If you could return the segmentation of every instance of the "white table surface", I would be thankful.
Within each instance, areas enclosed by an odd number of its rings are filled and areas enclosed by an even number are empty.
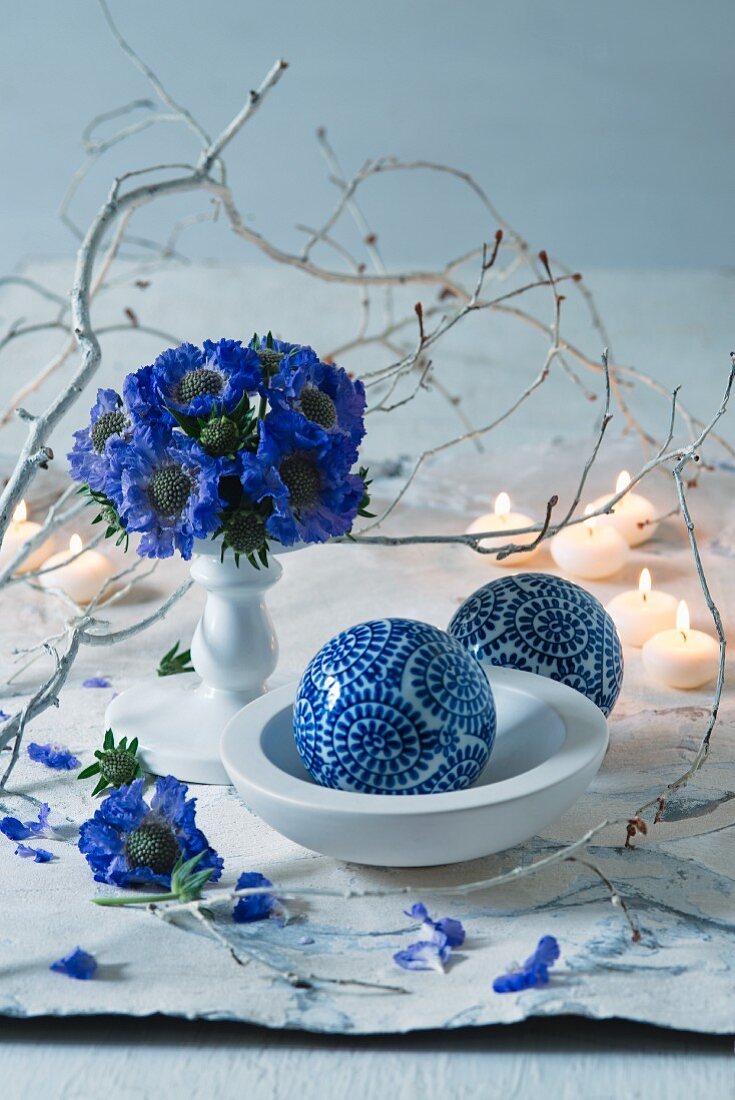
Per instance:
[[[557,1096],[733,1096],[731,1040],[663,1032],[642,1025],[588,1022],[562,1017],[501,1028],[402,1037],[355,1039],[262,1031],[241,1025],[98,1019],[3,1021],[0,1027],[0,1079],[7,1083],[6,1095],[87,1097],[104,1090],[111,1096],[148,1097],[179,1086],[192,1096],[229,1096],[250,1088],[254,1096],[311,1095],[379,1095],[388,1088],[398,1096],[535,1095],[541,1087]],[[599,275],[606,318],[619,346],[618,358],[643,364],[672,386],[690,375],[689,400],[698,412],[707,413],[721,387],[730,339],[734,279],[728,274],[702,273],[628,274],[618,272]],[[212,328],[231,332],[244,295],[273,301],[273,273],[253,282],[253,272],[190,269],[184,281],[180,272],[157,296],[158,324],[173,328],[179,319],[185,337],[198,338]],[[525,430],[532,433],[549,415],[556,431],[570,435],[581,421],[570,400],[530,411]],[[314,333],[315,303],[300,301],[287,317],[279,295],[279,326],[311,324],[307,338],[319,346],[320,331]],[[526,336],[495,353],[496,366],[524,364]],[[130,366],[131,347],[117,344],[104,373],[108,381]],[[326,339],[336,331],[332,315],[315,314]],[[500,399],[507,393],[507,372],[501,369],[492,373]],[[441,411],[421,426],[428,433],[441,427]],[[18,312],[16,303],[3,301],[3,319]],[[19,370],[31,361],[27,350],[17,361]]]

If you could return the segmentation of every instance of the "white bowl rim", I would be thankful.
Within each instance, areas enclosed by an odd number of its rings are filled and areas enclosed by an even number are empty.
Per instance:
[[[546,760],[528,771],[501,781],[449,792],[399,795],[349,792],[323,786],[290,775],[272,763],[261,748],[261,733],[274,717],[293,703],[298,685],[297,681],[275,689],[247,705],[232,718],[223,731],[220,744],[222,762],[230,778],[281,802],[320,812],[404,817],[469,810],[507,802],[536,794],[568,780],[604,756],[609,740],[608,723],[599,708],[584,695],[564,684],[533,673],[484,664],[490,683],[534,696],[557,713],[565,728],[565,738],[559,749]],[[243,752],[248,762],[242,767]]]

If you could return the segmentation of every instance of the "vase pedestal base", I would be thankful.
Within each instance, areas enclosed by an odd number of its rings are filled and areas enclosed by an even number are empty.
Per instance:
[[[137,736],[139,743],[138,755],[145,770],[157,775],[173,775],[185,782],[212,784],[229,784],[230,780],[221,763],[219,749],[220,736],[230,719],[258,694],[212,690],[191,676],[176,676],[143,684],[123,692],[110,703],[105,713],[105,726],[112,729],[116,740],[125,735],[130,741]]]

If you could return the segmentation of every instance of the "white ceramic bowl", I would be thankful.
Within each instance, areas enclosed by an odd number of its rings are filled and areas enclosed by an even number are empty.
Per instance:
[[[417,795],[381,795],[346,792],[316,785],[304,769],[295,746],[292,728],[292,712],[296,683],[268,693],[242,709],[226,726],[220,745],[223,764],[244,803],[281,834],[311,850],[347,861],[379,866],[434,866],[474,859],[512,847],[529,838],[561,815],[586,789],[599,768],[608,744],[607,721],[596,705],[575,690],[544,677],[512,669],[485,666],[497,705],[497,738],[489,762],[473,786],[460,791]]]

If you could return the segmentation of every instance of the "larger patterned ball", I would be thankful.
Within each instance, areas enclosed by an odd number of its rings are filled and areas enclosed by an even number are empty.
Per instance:
[[[294,732],[298,751],[309,774],[321,785],[354,792],[388,794],[418,794],[442,792],[466,788],[477,778],[487,762],[495,737],[496,723],[494,699],[484,672],[456,640],[432,625],[405,619],[386,619],[362,623],[340,633],[318,651],[305,670],[298,689],[294,712]]]
[[[450,622],[449,633],[479,660],[488,664],[512,667],[543,675],[566,684],[587,696],[608,716],[614,708],[622,686],[623,672],[622,648],[613,620],[593,595],[570,581],[550,575],[535,573],[523,573],[492,581],[480,588],[463,603]]]

